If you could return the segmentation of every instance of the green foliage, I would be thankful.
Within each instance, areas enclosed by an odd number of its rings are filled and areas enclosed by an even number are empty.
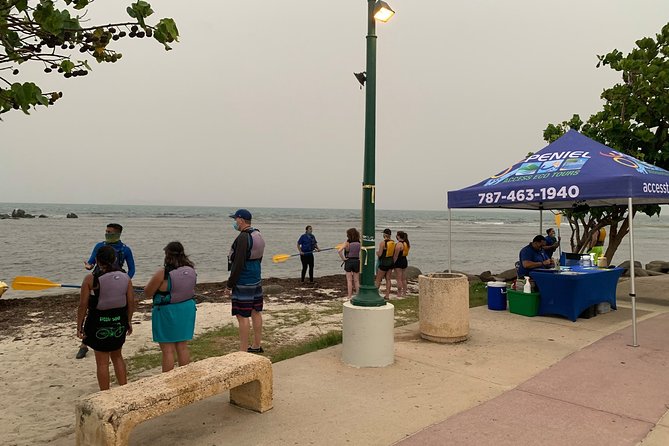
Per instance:
[[[100,63],[116,63],[123,55],[110,47],[118,39],[152,37],[169,50],[169,43],[177,42],[179,35],[176,24],[172,18],[162,18],[153,26],[145,20],[154,13],[149,3],[139,0],[126,8],[131,21],[90,26],[87,22],[82,22],[93,0],[0,0],[0,46],[5,52],[0,51],[0,114],[19,109],[27,114],[30,109],[40,105],[49,106],[62,96],[62,92],[43,93],[39,87],[31,82],[12,82],[7,76],[19,76],[19,66],[25,63],[37,64],[42,67],[45,73],[57,73],[67,78],[85,76],[90,72],[89,57]]]
[[[596,67],[608,67],[621,73],[622,82],[604,90],[600,97],[604,100],[603,109],[593,115],[584,123],[578,115],[573,115],[571,119],[558,124],[549,124],[543,134],[545,141],[553,142],[568,130],[573,129],[618,151],[663,168],[669,168],[669,23],[654,38],[646,37],[636,41],[636,46],[627,56],[615,49],[604,55],[597,56],[599,61]],[[596,209],[582,206],[576,208],[563,210],[572,229],[571,247],[573,252],[584,252],[593,234],[600,228],[609,226],[609,245],[605,255],[610,261],[628,230],[627,209],[624,205]],[[634,213],[641,212],[650,216],[659,215],[661,207],[654,205],[635,207]]]

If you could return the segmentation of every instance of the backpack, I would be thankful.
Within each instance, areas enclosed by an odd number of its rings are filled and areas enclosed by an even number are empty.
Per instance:
[[[117,244],[110,244],[107,246],[112,246],[115,252],[115,260],[112,266],[116,269],[125,273],[128,272],[122,267],[125,261],[124,252],[126,245],[121,242],[118,247]],[[93,270],[93,274],[99,273],[99,268],[96,262]]]

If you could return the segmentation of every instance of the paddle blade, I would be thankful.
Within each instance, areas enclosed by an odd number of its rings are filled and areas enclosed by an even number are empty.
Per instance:
[[[555,222],[556,226],[560,226],[561,222],[561,213],[557,213],[556,215],[555,213]]]
[[[54,287],[60,287],[61,285],[40,277],[22,276],[17,276],[12,283],[12,288],[16,290],[21,290],[30,291],[41,290]]]
[[[290,258],[292,256],[288,254],[277,254],[272,257],[272,261],[275,263],[279,263],[284,262]]]

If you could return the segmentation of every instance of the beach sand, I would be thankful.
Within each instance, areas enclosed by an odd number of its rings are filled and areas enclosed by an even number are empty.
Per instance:
[[[99,391],[95,374],[95,359],[92,351],[82,360],[74,359],[80,341],[75,336],[75,321],[78,298],[76,294],[24,299],[0,299],[0,388],[4,408],[0,412],[0,437],[5,445],[31,445],[47,443],[72,434],[74,430],[74,408],[77,398]],[[281,337],[288,343],[300,340],[312,335],[341,328],[341,312],[323,311],[342,305],[342,298],[346,296],[344,275],[335,275],[316,279],[316,284],[304,286],[294,279],[264,279],[264,286],[277,285],[283,287],[283,292],[265,297],[264,325],[268,328],[281,326],[287,310],[301,309],[310,311],[313,316],[308,322],[285,330]],[[211,329],[237,322],[230,314],[230,299],[222,297],[223,284],[219,283],[198,285],[196,335]],[[133,333],[127,337],[122,354],[127,358],[144,351],[159,351],[158,345],[151,340],[150,305],[143,300],[133,318]],[[158,368],[140,373],[140,377],[161,372]],[[417,293],[417,284],[410,283],[410,292]]]

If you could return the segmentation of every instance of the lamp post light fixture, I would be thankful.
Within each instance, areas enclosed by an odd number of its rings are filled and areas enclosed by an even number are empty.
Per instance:
[[[375,273],[375,145],[376,111],[376,20],[386,22],[394,15],[394,11],[390,8],[386,2],[379,0],[368,0],[368,32],[366,38],[366,70],[365,74],[366,92],[365,127],[364,158],[364,166],[362,190],[362,228],[361,277],[359,293],[351,300],[351,304],[358,306],[373,307],[385,306],[386,302],[380,295],[374,283]],[[361,78],[356,74],[357,79],[362,83]]]

